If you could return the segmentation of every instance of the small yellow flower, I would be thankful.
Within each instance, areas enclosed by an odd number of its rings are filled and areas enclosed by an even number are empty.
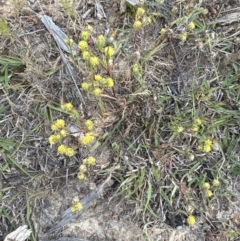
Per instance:
[[[212,182],[212,184],[215,188],[216,187],[220,185],[220,183],[218,179],[214,179]]]
[[[210,185],[208,182],[206,182],[203,184],[203,188],[206,190],[210,189],[211,186]]]
[[[139,68],[138,64],[134,64],[132,69],[133,73],[133,74],[138,75],[139,73]]]
[[[101,92],[102,92],[100,88],[95,88],[92,93],[93,93],[93,95],[97,97],[100,96]]]
[[[182,126],[178,126],[177,131],[179,133],[183,132],[184,128]]]
[[[199,128],[197,125],[194,125],[192,128],[193,133],[194,132],[198,132]]]
[[[83,51],[84,50],[88,49],[88,44],[85,40],[81,40],[78,44],[78,48]]]
[[[212,191],[210,190],[206,190],[205,194],[206,194],[207,197],[212,197],[213,195]]]
[[[108,88],[112,88],[114,86],[114,82],[112,78],[108,77],[106,80],[106,83]]]
[[[90,156],[89,158],[88,156],[87,163],[88,165],[92,165],[95,164],[96,160],[94,157]]]
[[[196,219],[193,215],[189,215],[191,216],[188,216],[187,221],[187,223],[191,226],[192,226],[196,223]]]
[[[88,60],[90,57],[91,56],[89,51],[86,50],[82,52],[82,57],[84,60]]]
[[[79,172],[77,176],[78,179],[83,180],[85,177],[84,173],[80,172]]]
[[[84,124],[85,126],[89,131],[93,130],[94,126],[92,121],[90,120],[86,120]]]
[[[90,25],[87,25],[86,30],[90,31],[90,33],[93,29],[94,28]]]
[[[80,137],[80,141],[83,145],[87,145],[94,141],[94,135],[90,132],[89,132],[85,134],[85,137],[84,135],[81,139]]]
[[[72,213],[79,211],[83,208],[83,205],[79,202],[75,204],[71,207],[71,212],[74,212]]]
[[[136,20],[133,25],[134,30],[135,29],[138,29],[142,27],[142,22],[137,20]]]
[[[209,145],[204,145],[203,147],[203,151],[207,153],[211,151],[211,146]]]
[[[98,82],[102,80],[102,76],[98,74],[94,76],[94,80]]]
[[[105,45],[106,39],[102,34],[98,36],[97,39],[97,44]]]
[[[63,155],[64,153],[65,155],[66,151],[67,147],[63,145],[60,145],[58,148],[58,153]]]
[[[163,35],[167,33],[167,29],[166,28],[162,28],[160,31],[161,34]]]
[[[60,132],[61,137],[66,137],[68,133],[66,129],[62,129]]]
[[[86,165],[82,164],[81,164],[79,168],[79,169],[81,172],[85,172],[87,169]]]
[[[195,29],[195,25],[194,22],[190,22],[192,23],[189,23],[188,28],[190,30],[194,30]]]
[[[98,58],[95,56],[91,57],[90,56],[89,63],[91,67],[95,67],[99,66],[100,62]]]
[[[88,90],[89,88],[89,84],[87,82],[83,82],[81,85],[82,89],[84,90]]]
[[[202,145],[198,145],[197,149],[201,151],[202,149],[203,151],[203,146]]]
[[[142,17],[145,13],[145,9],[140,7],[138,7],[136,12],[136,16],[137,18]]]
[[[184,32],[180,34],[180,40],[184,42],[185,40],[186,42],[187,37],[187,33],[185,32]]]
[[[65,44],[71,47],[72,46],[74,42],[73,39],[65,39],[64,42]]]
[[[105,47],[104,52],[106,57],[112,57],[114,55],[115,51],[113,47],[111,46],[107,46],[109,47]]]
[[[202,120],[200,118],[196,118],[198,119],[194,119],[196,120],[194,121],[197,125],[201,125],[202,124]]]
[[[90,32],[85,30],[81,32],[81,38],[86,41],[86,39],[87,41],[90,36]]]
[[[58,130],[58,128],[56,124],[54,122],[51,126],[51,130],[54,131]]]
[[[74,155],[74,151],[73,148],[69,148],[71,147],[67,148],[66,147],[65,155],[70,157]]]
[[[73,107],[72,103],[68,102],[69,103],[65,103],[62,107],[63,110],[70,111],[74,108]]]
[[[208,140],[205,140],[204,144],[210,146],[212,145],[212,141],[210,139],[206,139]]]
[[[57,119],[55,123],[55,124],[59,130],[60,129],[61,129],[65,127],[65,121],[62,119]]]
[[[57,135],[53,135],[49,136],[48,141],[49,139],[49,142],[51,145],[56,144],[60,139],[61,141],[61,137],[58,133]]]
[[[152,21],[151,17],[147,17],[143,19],[143,23],[145,26],[151,23]]]

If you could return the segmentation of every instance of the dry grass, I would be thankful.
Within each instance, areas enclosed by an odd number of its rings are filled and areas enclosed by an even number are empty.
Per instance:
[[[15,18],[0,22],[1,43],[0,48],[0,171],[0,197],[2,201],[0,208],[0,235],[4,236],[20,225],[26,223],[33,228],[31,217],[39,202],[69,180],[76,180],[78,166],[90,153],[98,158],[97,164],[88,174],[88,179],[83,184],[84,195],[92,184],[101,182],[111,175],[115,182],[110,193],[112,200],[118,200],[118,196],[125,198],[132,209],[131,219],[143,227],[148,239],[148,227],[163,222],[174,228],[185,226],[187,216],[193,214],[197,219],[197,224],[193,228],[193,232],[203,232],[201,221],[207,225],[206,239],[213,240],[235,238],[240,232],[237,222],[233,222],[233,216],[238,214],[239,205],[229,218],[230,223],[216,215],[222,211],[218,205],[238,205],[233,200],[239,167],[239,114],[240,93],[239,51],[239,29],[232,23],[227,26],[207,24],[226,13],[219,8],[217,16],[210,1],[206,1],[201,6],[187,0],[183,5],[176,0],[171,7],[158,3],[147,2],[144,6],[148,14],[152,19],[152,23],[138,31],[133,31],[134,8],[130,8],[117,22],[111,22],[110,27],[94,15],[94,7],[83,2],[58,1],[60,3],[50,3],[46,12],[76,43],[87,22],[94,27],[92,38],[107,30],[107,36],[118,48],[112,69],[99,69],[99,73],[109,73],[116,83],[113,89],[104,91],[100,100],[81,90],[81,82],[87,80],[91,74],[81,58],[63,54],[74,69],[71,76],[67,71],[58,47],[33,11],[45,11],[45,5],[36,4],[29,7],[24,3],[12,12]],[[71,102],[82,118],[91,118],[96,126],[97,144],[89,149],[77,147],[75,156],[69,158],[62,157],[48,142],[51,122],[59,118],[64,118],[67,123],[73,124],[73,121],[60,107],[62,102]],[[213,196],[208,198],[202,184],[207,182],[211,184],[214,179],[220,180],[220,187],[212,188]],[[211,151],[206,153],[198,148],[209,138],[212,142]],[[137,77],[132,72],[132,66],[138,62],[141,75]],[[189,33],[186,41],[180,41],[180,36],[185,30]],[[192,31],[187,30],[187,25],[193,21],[197,27]],[[199,117],[202,121],[197,131],[193,130]],[[85,20],[81,16],[89,9],[91,10]],[[110,20],[115,17],[114,10],[110,10]],[[162,28],[167,28],[167,34],[159,34]],[[33,233],[30,240],[35,240],[37,233]],[[75,142],[72,136],[67,142]],[[209,10],[207,14],[200,7]],[[228,4],[230,8],[234,9],[234,5]]]

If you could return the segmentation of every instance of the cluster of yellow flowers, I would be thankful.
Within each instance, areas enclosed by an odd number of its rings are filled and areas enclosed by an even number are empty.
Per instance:
[[[62,155],[65,155],[69,157],[73,156],[75,153],[75,148],[69,147],[61,143],[62,139],[66,137],[70,132],[68,128],[67,126],[66,128],[65,121],[62,119],[57,119],[56,121],[51,124],[51,130],[54,131],[54,134],[50,135],[48,139],[49,143],[52,145],[59,143],[59,145],[57,148],[58,153]],[[86,145],[91,144],[94,140],[95,138],[92,132],[89,132],[94,129],[94,125],[92,121],[92,120],[89,119],[84,121],[83,126],[86,131],[88,131],[85,135],[79,138],[79,143],[85,146]],[[73,107],[72,103],[66,103],[61,106],[61,108],[65,111],[71,116],[78,111]]]
[[[84,145],[88,145],[92,143],[93,142],[95,138],[92,132],[87,132],[84,136],[79,138],[79,142]]]
[[[187,40],[188,34],[189,31],[193,31],[196,27],[194,22],[190,22],[187,27],[186,29],[187,30],[183,32],[179,35],[179,39],[183,42]],[[163,27],[160,31],[161,36],[162,35],[165,35],[168,31],[168,29],[164,28]]]
[[[103,34],[98,35],[95,41],[93,40],[95,46],[99,53],[102,57],[101,59],[94,55],[92,50],[93,48],[90,49],[88,45],[88,41],[91,35],[91,31],[88,26],[87,30],[82,31],[81,36],[82,40],[79,41],[78,46],[78,47],[81,51],[83,60],[85,60],[87,63],[92,74],[89,81],[86,81],[82,82],[81,86],[83,90],[87,91],[96,97],[98,97],[101,95],[103,88],[111,88],[114,86],[114,82],[112,78],[109,76],[104,77],[94,72],[96,71],[97,73],[98,67],[100,67],[105,65],[109,66],[112,65],[113,57],[115,54],[115,48],[111,45],[107,45],[108,42],[105,36],[101,35]]]
[[[136,12],[135,19],[135,20],[133,24],[133,28],[135,29],[139,29],[143,27],[144,27],[152,22],[151,18],[146,16],[145,15],[145,9],[141,7],[138,7]]]
[[[96,160],[94,157],[91,156],[89,157],[83,161],[83,165],[82,163],[79,168],[78,179],[82,180],[83,179],[85,178],[85,173],[89,167],[95,164]]]
[[[196,118],[191,125],[190,129],[189,126],[185,128],[182,125],[177,126],[176,128],[176,132],[179,133],[183,132],[185,130],[183,129],[187,129],[186,130],[189,134],[194,133],[199,131],[199,129],[203,122],[202,121],[200,118]]]
[[[75,199],[74,197],[72,201],[71,212],[75,213],[73,212],[77,212],[81,210],[82,210],[83,206],[81,202],[79,201],[78,197],[75,197]]]
[[[182,42],[186,41],[188,36],[188,35],[187,31],[183,32],[182,32],[179,37]],[[187,27],[187,30],[191,31],[195,29],[195,27],[196,27],[194,22],[190,22]]]
[[[51,130],[55,132],[55,134],[50,135],[48,139],[49,143],[52,145],[56,144],[62,140],[63,138],[67,136],[68,132],[68,131],[65,125],[65,121],[62,119],[57,119],[51,126]],[[61,144],[62,145],[59,145],[57,149],[59,154],[68,156],[70,157],[74,155],[74,149]],[[66,108],[68,108],[72,109],[72,105],[71,103],[67,103],[66,106]]]
[[[207,197],[211,197],[213,196],[213,192],[211,191],[211,187],[210,183],[206,182],[203,184],[203,190],[205,194]],[[212,187],[216,187],[220,185],[220,183],[218,179],[214,179],[212,182]]]
[[[203,152],[208,153],[212,150],[212,141],[210,139],[206,139],[202,145],[201,143],[198,147],[198,150],[202,150]]]

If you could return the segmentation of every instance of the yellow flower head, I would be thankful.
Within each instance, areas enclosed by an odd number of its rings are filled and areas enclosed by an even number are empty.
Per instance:
[[[71,147],[67,148],[66,147],[65,155],[70,157],[74,155],[74,151],[73,148],[69,148]]]
[[[212,184],[215,188],[216,187],[220,185],[220,183],[218,179],[214,179],[212,182]]]
[[[89,59],[89,64],[91,67],[95,67],[99,66],[100,62],[98,58],[95,56],[91,57]]]
[[[52,124],[51,125],[51,130],[54,131],[58,130],[58,128],[56,124],[54,123]]]
[[[209,145],[204,145],[203,147],[203,151],[207,153],[211,151],[211,146]]]
[[[66,153],[67,147],[63,145],[60,145],[57,150],[58,150],[58,153],[62,155]]]
[[[115,51],[113,47],[111,46],[107,46],[109,47],[105,47],[104,52],[106,57],[112,57],[114,55]]]
[[[49,136],[48,140],[51,145],[56,144],[60,139],[61,141],[61,137],[58,133],[57,135],[53,135]]]
[[[87,163],[88,165],[92,165],[95,164],[96,160],[94,157],[90,156],[89,158],[88,156]]]
[[[87,82],[83,82],[81,85],[82,89],[84,90],[88,90],[89,88],[89,84]]]
[[[202,124],[202,120],[200,118],[196,118],[198,119],[194,119],[196,120],[194,121],[197,125],[201,125]]]
[[[194,30],[195,29],[195,25],[194,22],[190,22],[192,23],[189,23],[188,28],[190,30]]]
[[[82,52],[82,57],[84,60],[88,60],[90,57],[91,56],[89,51],[86,50]]]
[[[203,188],[206,190],[210,189],[211,186],[210,185],[208,182],[206,182],[203,184]]]
[[[213,195],[212,191],[210,190],[206,190],[205,193],[207,197],[212,197]]]
[[[61,137],[66,137],[68,133],[69,132],[65,129],[62,129],[60,132]]]
[[[98,82],[102,80],[102,76],[98,74],[94,76],[94,80]]]
[[[66,104],[62,105],[62,109],[67,111],[71,111],[73,108],[73,107],[72,103],[68,102],[69,103],[64,103]]]
[[[106,39],[102,34],[98,36],[96,41],[96,45],[98,49],[98,50],[102,52],[104,47],[106,43]]]
[[[145,9],[140,7],[137,8],[136,16],[137,18],[142,17],[145,13]]]
[[[100,96],[101,92],[102,92],[100,88],[95,88],[92,93],[93,93],[93,95],[97,97]]]
[[[81,172],[85,172],[87,170],[87,166],[83,164],[81,164],[79,168],[79,169]]]
[[[200,151],[203,150],[203,146],[202,145],[198,145],[197,149]]]
[[[85,40],[81,40],[78,44],[78,48],[83,51],[84,50],[88,49],[88,44]]]
[[[196,223],[196,219],[193,215],[189,215],[191,216],[188,216],[187,221],[187,223],[191,226],[192,226]]]
[[[55,123],[55,124],[59,130],[60,129],[61,129],[65,127],[65,121],[62,119],[57,119]]]
[[[132,69],[133,73],[133,74],[138,75],[139,73],[139,68],[138,64],[134,64]]]
[[[138,29],[142,27],[142,22],[138,20],[136,20],[133,25],[134,30],[135,29]]]
[[[87,25],[86,30],[90,31],[90,33],[93,29],[94,28],[90,25]]]
[[[183,132],[184,128],[182,126],[178,126],[177,131],[179,133]]]
[[[210,145],[212,145],[212,141],[210,139],[206,139],[208,140],[205,140],[204,145],[212,146]]]
[[[167,29],[166,28],[162,28],[160,31],[161,34],[163,35],[167,33]]]
[[[194,126],[190,129],[194,132],[198,132],[199,128],[197,125],[192,125]]]
[[[84,173],[80,172],[79,172],[77,176],[77,178],[81,180],[85,178],[85,177]]]
[[[187,33],[185,32],[184,32],[180,34],[180,40],[184,42],[185,40],[186,42],[187,37]]]
[[[72,46],[74,42],[73,39],[65,39],[64,42],[65,44],[71,47]]]
[[[112,88],[114,86],[114,82],[112,78],[108,77],[106,80],[106,84],[108,88]]]
[[[145,17],[143,21],[144,25],[147,25],[151,23],[152,21],[151,17],[147,17],[146,19]]]
[[[71,212],[74,212],[72,213],[79,211],[83,208],[83,205],[79,202],[75,204],[71,207]]]
[[[90,120],[86,120],[84,124],[85,126],[89,131],[93,130],[94,126],[92,121]]]
[[[87,145],[94,141],[94,135],[90,132],[89,132],[85,134],[85,137],[84,135],[81,139],[80,137],[80,141],[83,145]]]
[[[86,30],[85,30],[81,32],[81,38],[86,41],[86,39],[87,41],[90,36],[90,32]]]

